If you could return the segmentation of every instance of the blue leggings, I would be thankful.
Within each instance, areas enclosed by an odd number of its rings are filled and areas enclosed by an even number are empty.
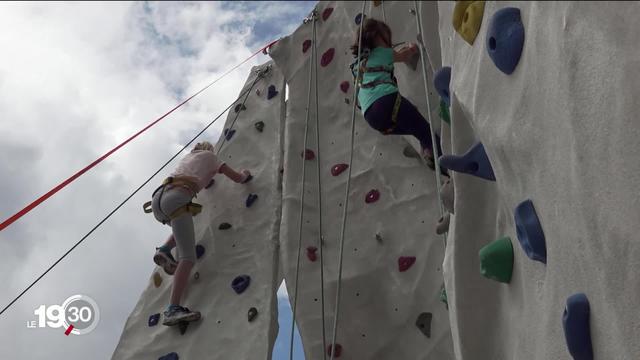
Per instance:
[[[396,127],[388,134],[401,135],[412,135],[419,140],[422,148],[427,148],[433,150],[430,131],[430,127],[428,122],[411,102],[402,97],[397,117]],[[395,93],[383,96],[374,102],[366,111],[364,115],[365,119],[371,127],[383,133],[394,125],[391,120],[394,106],[398,93]],[[436,138],[438,150],[438,155],[442,155],[440,138],[436,133]]]

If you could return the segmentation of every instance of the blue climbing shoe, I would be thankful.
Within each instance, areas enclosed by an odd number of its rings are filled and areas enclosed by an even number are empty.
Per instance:
[[[170,305],[167,310],[165,310],[163,314],[164,316],[163,325],[168,326],[172,326],[177,325],[180,323],[195,321],[199,320],[201,317],[201,313],[196,311],[190,311],[188,308],[177,305]]]
[[[170,251],[167,251],[160,248],[156,248],[156,252],[153,258],[154,262],[159,266],[163,268],[165,272],[169,275],[173,275],[175,272],[178,264],[172,255]]]

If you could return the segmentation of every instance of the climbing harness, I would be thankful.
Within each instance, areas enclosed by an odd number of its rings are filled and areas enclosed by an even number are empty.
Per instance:
[[[162,183],[153,193],[152,198],[160,190],[160,199],[164,194],[164,192],[172,188],[179,187],[184,188],[192,192],[194,198],[196,193],[197,185],[189,179],[185,177],[167,177]],[[162,220],[161,223],[166,224],[176,218],[186,213],[190,213],[194,217],[202,211],[202,205],[191,201],[190,202],[176,209],[170,214],[162,213],[170,220]],[[151,205],[153,201],[149,201],[143,204],[143,209],[145,213],[152,213]]]

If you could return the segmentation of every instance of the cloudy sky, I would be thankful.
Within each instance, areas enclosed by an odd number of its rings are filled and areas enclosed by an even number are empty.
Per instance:
[[[265,44],[293,31],[313,6],[314,2],[253,2],[160,3],[0,3],[0,182],[1,186],[0,221],[5,219],[125,139]],[[126,319],[148,281],[152,267],[149,254],[166,235],[166,228],[139,226],[140,207],[151,189],[144,189],[5,313],[0,316],[0,345],[3,359],[110,359]],[[269,60],[261,54],[125,147],[10,227],[0,232],[1,273],[0,306],[4,306],[179,149],[208,122],[234,100],[246,78],[250,67]],[[56,329],[27,329],[26,322],[35,319],[34,310],[41,305],[58,304],[77,292],[90,295],[98,302],[103,316],[97,329],[89,336],[65,337]],[[282,329],[288,331],[287,303],[280,303]],[[284,333],[276,347],[277,351],[288,351],[288,336]],[[217,140],[223,119],[205,136]]]

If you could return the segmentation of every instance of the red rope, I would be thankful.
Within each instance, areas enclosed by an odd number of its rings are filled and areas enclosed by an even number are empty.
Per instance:
[[[62,189],[89,170],[98,164],[135,138],[159,122],[179,108],[204,91],[223,78],[231,72],[239,67],[261,52],[265,52],[274,44],[279,40],[275,40],[255,52],[249,57],[225,73],[179,104],[121,143],[64,181],[7,219],[0,224],[0,232],[7,227]]]

